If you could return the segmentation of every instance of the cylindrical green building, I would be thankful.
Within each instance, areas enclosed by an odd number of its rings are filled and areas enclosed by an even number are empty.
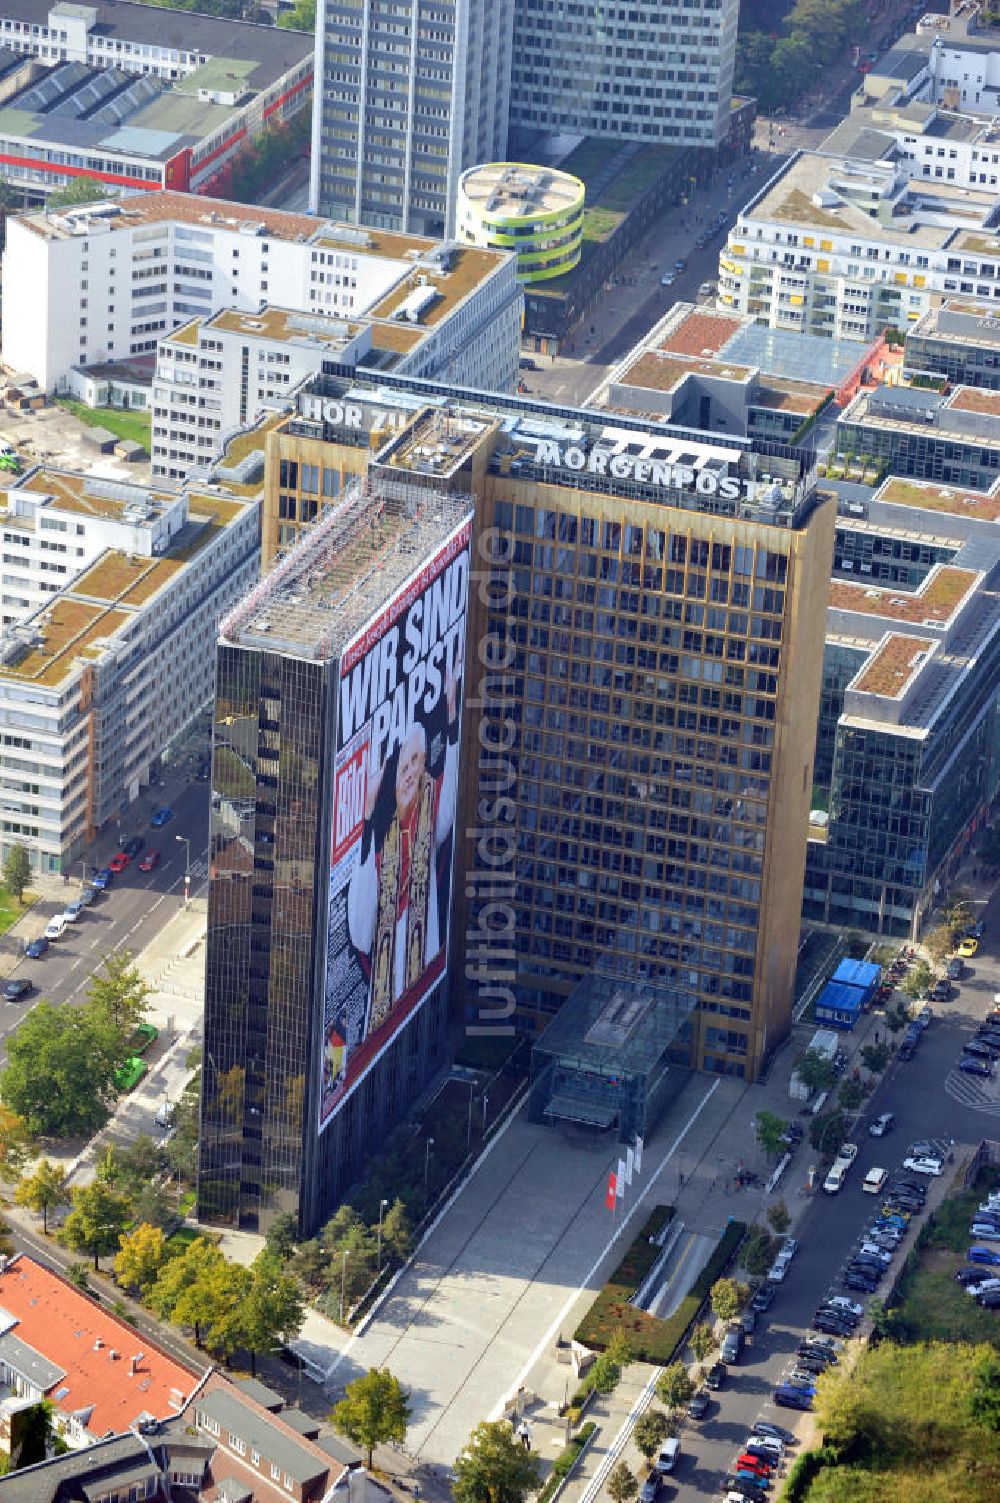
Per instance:
[[[582,246],[585,186],[579,178],[556,169],[517,163],[491,163],[470,168],[463,173],[458,184],[456,231],[458,239],[475,245],[517,252],[517,275],[523,283],[531,284],[561,276],[579,264]]]

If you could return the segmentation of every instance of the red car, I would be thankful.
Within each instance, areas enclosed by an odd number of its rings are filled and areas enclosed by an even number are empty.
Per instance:
[[[766,1477],[770,1476],[771,1467],[760,1458],[749,1454],[743,1454],[738,1457],[736,1464],[737,1470],[749,1470]]]
[[[119,851],[108,863],[108,869],[115,874],[119,874],[123,872],[130,863],[131,857],[123,851]]]
[[[161,860],[161,853],[157,850],[152,850],[147,853],[139,863],[139,870],[143,872],[152,872]]]

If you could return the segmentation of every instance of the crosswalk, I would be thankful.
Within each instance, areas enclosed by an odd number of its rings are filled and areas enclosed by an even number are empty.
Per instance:
[[[993,1081],[986,1081],[954,1069],[945,1078],[944,1089],[949,1097],[967,1108],[989,1115],[1000,1115],[1000,1099],[997,1099],[997,1083]]]

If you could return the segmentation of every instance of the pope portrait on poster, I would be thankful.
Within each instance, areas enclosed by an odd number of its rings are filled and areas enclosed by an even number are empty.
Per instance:
[[[465,523],[343,654],[340,669],[324,1016],[320,1125],[321,1129],[364,1069],[444,974],[446,963],[458,786],[461,698],[468,596],[470,523]]]

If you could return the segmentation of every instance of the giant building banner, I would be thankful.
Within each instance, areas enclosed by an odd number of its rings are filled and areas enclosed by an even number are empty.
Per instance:
[[[460,729],[472,527],[470,516],[408,580],[388,604],[343,651],[337,671],[334,782],[319,1125],[322,1132],[357,1081],[429,993],[446,968],[459,765]]]

